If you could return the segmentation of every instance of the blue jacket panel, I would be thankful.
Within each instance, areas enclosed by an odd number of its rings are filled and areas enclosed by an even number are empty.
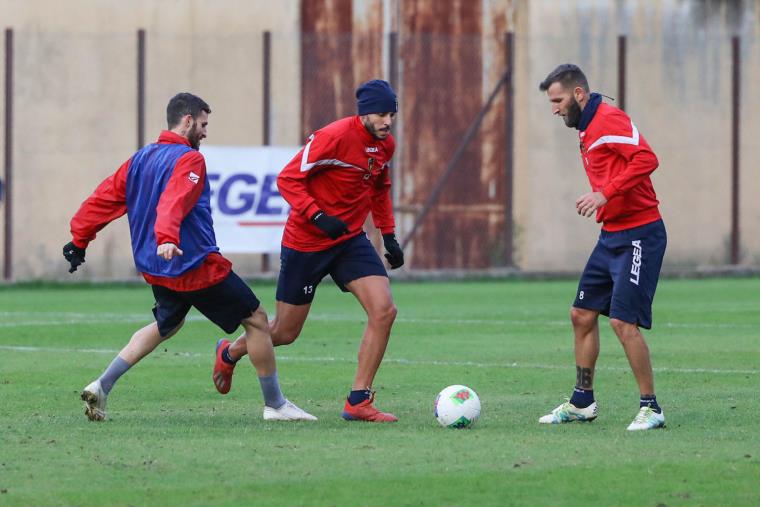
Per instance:
[[[153,143],[140,150],[132,157],[127,177],[126,193],[127,211],[131,235],[133,255],[137,269],[141,272],[156,276],[175,277],[200,266],[210,252],[218,252],[213,227],[210,203],[210,187],[208,178],[204,178],[204,187],[198,201],[182,222],[180,229],[180,247],[184,255],[175,257],[169,262],[156,255],[157,243],[154,229],[156,218],[156,208],[178,160],[193,148],[180,144]]]

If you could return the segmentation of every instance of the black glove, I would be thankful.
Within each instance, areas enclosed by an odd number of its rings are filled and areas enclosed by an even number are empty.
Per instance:
[[[383,238],[384,246],[387,252],[389,252],[384,255],[392,269],[396,269],[404,265],[404,255],[394,233],[389,233],[387,234],[383,234]]]
[[[85,262],[85,249],[80,248],[76,246],[72,241],[63,246],[63,255],[70,264],[69,274],[77,270],[77,267]]]
[[[328,235],[332,240],[336,239],[345,234],[349,234],[349,230],[347,224],[338,218],[330,215],[320,210],[311,217],[311,221],[320,229]]]

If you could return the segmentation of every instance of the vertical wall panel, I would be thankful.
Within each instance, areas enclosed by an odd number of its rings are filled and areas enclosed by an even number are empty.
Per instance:
[[[354,112],[353,90],[354,86],[352,52],[352,0],[302,0],[301,6],[302,52],[302,138],[307,137],[310,133],[324,125]]]
[[[387,79],[386,71],[383,67],[383,53],[384,45],[388,43],[384,38],[383,0],[353,0],[353,16],[352,31],[353,35],[352,58],[354,86],[373,78]]]
[[[483,130],[481,183],[486,190],[489,201],[502,206],[493,206],[485,224],[489,231],[489,256],[490,266],[508,266],[512,264],[513,237],[512,209],[513,203],[512,197],[514,136],[514,96],[507,103],[507,94],[514,94],[514,88],[505,84],[498,94],[492,110],[484,117]],[[484,95],[490,92],[508,69],[511,73],[508,83],[514,83],[514,63],[508,54],[506,34],[514,32],[512,16],[514,8],[511,0],[485,0],[483,6],[483,91]],[[514,36],[509,39],[514,43]]]
[[[406,0],[402,5],[402,35],[400,52],[403,60],[404,126],[408,141],[405,147],[403,165],[405,170],[403,200],[411,209],[418,209],[443,171],[460,142],[463,134],[483,106],[482,37],[482,6],[480,1],[457,1]],[[452,175],[437,204],[429,213],[413,241],[413,268],[433,268],[486,267],[491,264],[488,258],[490,236],[488,227],[483,227],[491,208],[488,193],[482,183],[483,160],[480,145],[484,140],[480,132],[468,148],[458,168]]]

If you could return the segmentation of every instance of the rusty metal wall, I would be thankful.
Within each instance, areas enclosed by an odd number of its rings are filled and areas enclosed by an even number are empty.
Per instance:
[[[384,0],[301,0],[302,56],[302,135],[306,137],[315,130],[335,120],[355,113],[354,90],[359,83],[375,78],[382,78],[386,75],[383,67],[384,33],[383,18]]]
[[[395,133],[400,145],[393,164],[394,193],[399,236],[404,236],[459,145],[465,132],[477,116],[505,69],[504,37],[510,0],[302,0],[303,136],[340,117],[355,113],[354,93],[355,86],[368,79],[397,75],[400,112]],[[505,249],[505,198],[504,145],[505,120],[503,92],[486,117],[483,125],[414,237],[409,252],[409,266],[416,269],[485,268],[504,265],[507,261]],[[389,68],[391,32],[398,34],[398,68]]]
[[[404,104],[404,129],[409,134],[404,152],[401,203],[404,209],[418,210],[429,194],[431,186],[441,175],[470,125],[481,110],[492,87],[491,78],[483,64],[494,55],[484,55],[483,2],[450,0],[441,2],[415,0],[402,2],[402,33],[400,54],[403,62]],[[413,268],[485,268],[503,264],[504,218],[503,151],[496,147],[504,132],[503,99],[488,113],[488,123],[476,136],[448,181],[439,199],[413,240]],[[490,46],[503,55],[503,43]],[[494,66],[503,72],[503,64]]]
[[[302,54],[301,58],[302,74],[302,138],[306,138],[313,131],[337,119],[354,113],[354,104],[352,92],[354,86],[352,44],[352,0],[302,0],[301,5]]]

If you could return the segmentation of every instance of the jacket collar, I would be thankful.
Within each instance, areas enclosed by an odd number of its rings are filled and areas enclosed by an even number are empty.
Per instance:
[[[168,130],[163,130],[160,134],[156,143],[183,144],[187,146],[191,146],[190,142],[187,138]]]
[[[590,95],[589,100],[582,112],[576,129],[580,131],[585,131],[594,117],[599,106],[602,102],[602,98],[601,94],[595,92]]]

